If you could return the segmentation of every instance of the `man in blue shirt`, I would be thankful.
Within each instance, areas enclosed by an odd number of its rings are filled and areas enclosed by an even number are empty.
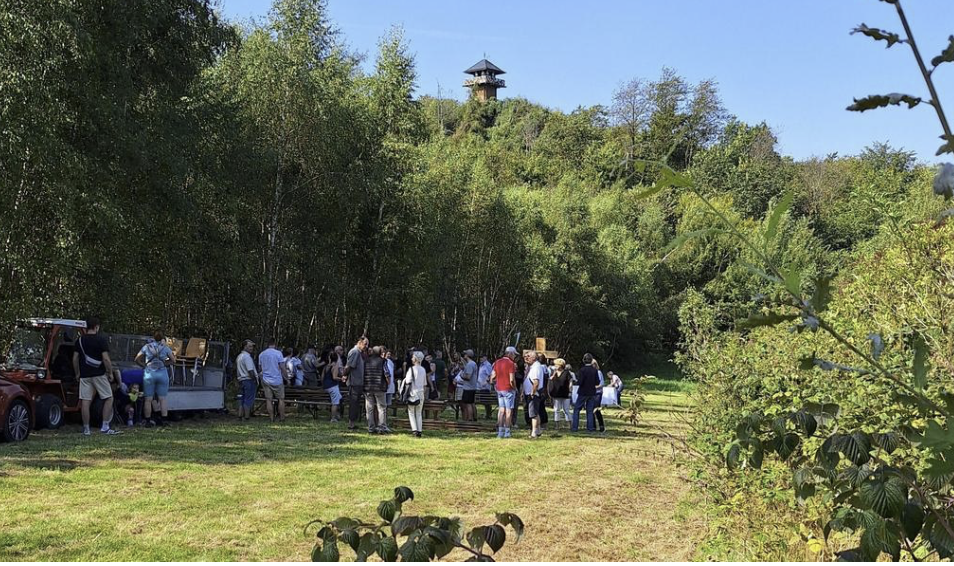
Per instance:
[[[284,386],[288,378],[282,352],[277,349],[275,337],[268,340],[268,347],[259,354],[259,364],[261,371],[262,384],[270,420],[275,421],[275,413],[273,405],[273,397],[278,403],[278,414],[281,421],[285,420]]]

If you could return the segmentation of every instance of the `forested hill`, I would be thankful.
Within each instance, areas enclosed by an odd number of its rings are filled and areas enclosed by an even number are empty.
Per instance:
[[[930,175],[909,153],[877,145],[857,156],[796,161],[779,155],[768,127],[737,122],[722,106],[715,81],[691,84],[670,69],[651,80],[622,80],[618,93],[606,93],[607,105],[561,113],[517,97],[484,103],[416,97],[414,62],[398,30],[383,36],[373,73],[366,74],[318,0],[277,0],[267,21],[242,29],[218,18],[204,0],[2,2],[0,33],[0,319],[5,329],[18,316],[101,314],[109,331],[163,329],[174,335],[204,334],[227,339],[276,335],[284,343],[346,341],[365,331],[376,341],[399,347],[418,342],[493,351],[516,337],[547,336],[552,347],[575,357],[587,349],[622,362],[680,341],[678,310],[688,288],[700,289],[713,304],[741,304],[760,288],[741,251],[726,237],[713,234],[673,251],[669,244],[711,222],[693,196],[636,197],[654,182],[655,171],[640,160],[664,160],[696,181],[727,214],[755,232],[772,200],[791,188],[796,204],[772,253],[786,264],[832,273],[880,230],[884,212],[903,200],[913,216],[928,207]]]

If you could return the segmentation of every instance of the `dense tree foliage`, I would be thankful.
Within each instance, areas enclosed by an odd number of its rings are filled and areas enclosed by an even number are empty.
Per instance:
[[[547,336],[554,347],[575,356],[590,348],[599,356],[634,362],[646,349],[671,348],[680,341],[678,313],[689,288],[730,309],[758,290],[747,257],[717,233],[675,251],[669,244],[707,224],[708,212],[690,197],[636,198],[657,175],[647,159],[684,170],[729,214],[756,229],[765,210],[788,189],[797,202],[773,253],[788,263],[819,272],[832,272],[876,233],[888,210],[928,178],[905,152],[878,145],[860,156],[796,162],[778,154],[770,128],[733,120],[722,106],[714,80],[691,84],[668,68],[656,79],[634,79],[607,96],[612,104],[559,112],[520,98],[484,102],[415,97],[415,67],[399,29],[384,34],[369,73],[339,35],[321,0],[276,0],[267,20],[241,29],[221,21],[207,0],[157,0],[149,3],[70,0],[37,3],[1,0],[0,52],[0,321],[33,315],[81,316],[98,311],[113,330],[145,331],[157,325],[174,334],[196,333],[231,339],[275,335],[287,342],[349,340],[362,331],[395,346],[419,342],[494,350],[517,337]]]

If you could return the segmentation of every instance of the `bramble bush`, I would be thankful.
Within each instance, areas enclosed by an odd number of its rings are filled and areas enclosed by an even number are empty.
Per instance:
[[[782,261],[770,252],[789,216],[794,197],[790,192],[778,198],[758,233],[724,212],[688,178],[665,167],[652,193],[671,187],[690,192],[709,209],[715,221],[689,237],[731,236],[752,259],[744,267],[761,278],[763,291],[747,304],[750,315],[728,330],[719,308],[697,293],[690,293],[679,314],[685,336],[681,361],[700,382],[699,429],[713,446],[723,446],[727,468],[743,472],[768,466],[770,457],[788,467],[796,501],[815,517],[826,541],[833,532],[847,533],[854,546],[836,551],[841,560],[877,560],[883,553],[896,560],[906,555],[915,560],[954,557],[954,514],[951,484],[954,474],[954,390],[950,389],[954,268],[950,210],[918,207],[919,215],[870,199],[885,220],[877,236],[853,254],[835,279]],[[954,39],[927,67],[915,42],[899,0],[881,0],[894,6],[905,31],[899,34],[862,25],[853,31],[892,45],[905,44],[912,49],[931,96],[926,98],[896,93],[859,98],[847,109],[860,112],[890,105],[931,105],[938,115],[944,133],[938,155],[954,152],[954,140],[931,76],[939,65],[954,62]],[[934,193],[948,201],[954,194],[954,165],[944,164],[934,178]]]

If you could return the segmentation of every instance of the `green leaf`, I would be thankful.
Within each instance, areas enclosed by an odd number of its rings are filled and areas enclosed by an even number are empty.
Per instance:
[[[340,517],[329,523],[337,529],[341,531],[348,529],[353,529],[360,524],[357,520],[347,517]]]
[[[898,516],[907,499],[907,488],[899,478],[878,473],[864,481],[860,488],[860,493],[863,504],[883,517],[888,518]]]
[[[409,537],[400,548],[399,552],[402,562],[429,562],[434,555],[434,546],[431,538],[422,534]]]
[[[783,273],[784,277],[784,283],[787,290],[794,295],[801,295],[801,273],[799,272],[797,267],[793,267],[790,271]]]
[[[914,107],[923,102],[921,98],[899,93],[892,93],[888,95],[872,95],[859,99],[854,99],[854,103],[846,108],[848,110],[862,112],[869,110],[885,107],[892,105],[899,105],[903,103],[907,104],[909,109]]]
[[[393,520],[397,512],[398,507],[394,500],[384,500],[379,503],[377,510],[378,515],[385,521],[389,523]]]
[[[773,442],[780,459],[786,460],[792,456],[801,442],[800,437],[794,433],[788,433],[783,436],[775,438]]]
[[[649,198],[661,192],[668,187],[656,184],[644,191],[637,193],[635,197],[637,200],[641,200]]]
[[[400,503],[410,500],[414,500],[414,495],[411,489],[405,486],[401,486],[394,489],[394,500]]]
[[[901,512],[900,523],[903,531],[908,539],[912,541],[916,539],[922,528],[925,518],[925,514],[922,506],[913,500],[909,499],[902,508]]]
[[[928,420],[921,444],[925,448],[933,450],[937,452],[942,452],[954,447],[954,434],[945,427],[943,427],[935,420]]]
[[[927,485],[933,489],[939,491],[947,487],[954,478],[954,461],[950,460],[943,460],[931,457],[927,461],[927,465],[922,474]]]
[[[816,488],[814,484],[809,484],[807,483],[795,489],[796,500],[799,505],[804,505],[810,498],[814,496],[816,492]]]
[[[392,534],[395,536],[406,536],[423,526],[423,522],[419,516],[408,516],[402,515],[392,522]]]
[[[915,387],[923,391],[927,384],[928,360],[928,350],[927,345],[924,339],[921,335],[916,335],[913,342],[914,356],[913,366],[914,382]]]
[[[774,326],[784,322],[789,322],[799,318],[799,314],[784,314],[771,312],[765,315],[753,315],[746,319],[736,322],[736,329],[751,329],[766,326]]]
[[[838,479],[844,482],[851,487],[856,489],[860,487],[863,483],[870,475],[870,470],[865,466],[860,467],[855,465],[851,465],[843,470],[838,475]]]
[[[790,191],[786,191],[779,200],[773,209],[768,219],[765,235],[765,247],[768,247],[775,239],[781,219],[791,206],[794,200],[794,193]]]
[[[815,313],[821,313],[825,311],[832,298],[831,285],[832,277],[825,276],[814,278],[814,290],[810,302],[811,306]]]
[[[798,429],[803,432],[806,437],[812,437],[817,429],[818,424],[814,416],[805,410],[801,410],[792,414],[792,420]]]
[[[763,270],[751,264],[743,262],[742,264],[745,269],[750,272],[770,282],[775,283],[781,283],[781,279],[773,275],[769,274]]]
[[[728,449],[726,457],[726,465],[729,470],[736,470],[739,466],[741,455],[741,447],[738,442],[734,442]]]
[[[393,537],[384,537],[378,542],[377,552],[378,556],[385,562],[392,562],[396,561],[398,553],[398,547],[396,541]]]
[[[429,526],[425,528],[424,533],[432,539],[432,544],[435,558],[440,559],[447,555],[455,548],[453,538],[449,532],[438,528]]]
[[[506,530],[500,525],[495,524],[493,525],[489,525],[484,527],[485,532],[484,536],[487,544],[492,550],[494,554],[502,548],[506,540]]]
[[[887,41],[887,49],[898,43],[903,43],[907,41],[903,39],[896,33],[890,32],[876,28],[871,28],[862,23],[862,24],[851,31],[851,34],[859,33],[872,38],[878,41]]]
[[[485,532],[483,527],[475,527],[468,532],[466,539],[471,548],[479,552],[482,548],[485,542]]]
[[[512,513],[496,513],[496,519],[501,525],[508,526],[508,525],[514,530],[516,537],[515,542],[519,542],[523,535],[524,531],[524,524],[520,517]]]
[[[313,549],[312,558],[312,562],[338,562],[340,557],[336,540],[330,540],[324,539],[320,548],[316,545],[314,550],[318,550],[317,554]]]
[[[360,541],[360,537],[356,530],[352,529],[347,529],[340,532],[339,539],[347,544],[356,552],[358,551]]]
[[[832,448],[832,439],[830,437],[823,442],[816,452],[816,456],[815,460],[818,465],[829,472],[833,472],[836,468],[840,460],[840,455],[838,451]]]
[[[873,444],[879,447],[889,454],[893,453],[900,445],[901,438],[897,433],[891,432],[885,433],[875,433],[871,435],[871,437]]]
[[[869,439],[865,433],[859,431],[851,434],[843,434],[837,435],[834,446],[851,461],[856,465],[860,466],[866,463],[870,460],[870,452],[871,448]]]
[[[949,43],[939,56],[934,57],[931,61],[932,66],[936,67],[945,62],[954,62],[954,35],[949,36]]]
[[[379,546],[378,535],[369,532],[361,535],[356,553],[356,561],[361,562],[367,561],[370,556],[375,553]]]
[[[865,530],[861,538],[861,550],[864,557],[869,561],[877,560],[881,552],[887,553],[895,560],[900,559],[900,530],[895,523],[887,521],[879,517],[866,515]]]
[[[655,184],[657,186],[661,186],[664,188],[672,187],[677,188],[686,188],[691,186],[692,184],[689,178],[685,175],[677,172],[667,166],[663,166],[660,171],[660,175]]]
[[[945,527],[943,523],[939,521],[934,514],[929,515],[924,524],[923,529],[927,534],[927,538],[941,559],[948,559],[954,556],[954,539]],[[952,524],[950,515],[943,515],[949,526]]]
[[[936,157],[946,153],[954,153],[954,136],[947,136],[946,134],[942,134],[940,137],[945,143],[936,151]]]
[[[719,229],[711,227],[680,234],[675,238],[662,250],[662,254],[665,255],[680,248],[688,242],[693,239],[706,236],[715,233],[722,232]]]

